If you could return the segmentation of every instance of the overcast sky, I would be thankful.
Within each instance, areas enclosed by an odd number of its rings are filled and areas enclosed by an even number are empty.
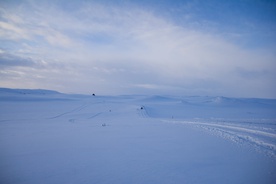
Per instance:
[[[36,88],[51,89],[69,93],[99,94],[106,95],[132,94],[204,95],[238,97],[253,97],[276,98],[276,1],[271,0],[233,0],[229,1],[217,0],[136,0],[97,0],[93,1],[85,0],[44,1],[34,0],[19,1],[11,0],[0,0],[0,86],[14,88]]]

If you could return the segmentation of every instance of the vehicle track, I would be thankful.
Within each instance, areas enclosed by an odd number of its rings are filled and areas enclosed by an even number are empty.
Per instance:
[[[102,114],[104,112],[100,112],[96,114],[95,114],[92,116],[88,117],[88,119],[91,119],[96,117]]]
[[[139,117],[144,118],[149,118],[149,115],[147,111],[146,107],[142,106],[141,108],[137,109],[138,113],[137,111]]]
[[[273,158],[274,159],[276,159],[276,134],[275,134],[269,129],[271,131],[264,131],[267,130],[260,127],[253,127],[247,126],[249,127],[243,126],[245,125],[239,126],[238,124],[232,125],[234,124],[228,124],[224,122],[223,123],[213,122],[215,123],[210,122],[206,123],[204,122],[182,121],[170,121],[166,120],[166,122],[175,123],[179,123],[191,126],[202,129],[212,134],[220,137],[226,139],[230,140],[240,145],[248,145],[253,148],[257,151],[265,154]]]
[[[89,104],[85,104],[83,105],[82,105],[76,108],[71,110],[57,115],[52,117],[46,118],[49,119],[55,119],[63,116],[66,115],[76,112],[78,112],[89,106]]]

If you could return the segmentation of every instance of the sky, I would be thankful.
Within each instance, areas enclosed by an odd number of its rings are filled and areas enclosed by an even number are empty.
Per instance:
[[[0,87],[14,88],[49,89],[67,93],[109,95],[140,94],[151,95],[177,95],[188,96],[192,95],[237,97],[276,98],[276,0],[173,0],[59,0],[46,1],[30,0],[0,0]]]

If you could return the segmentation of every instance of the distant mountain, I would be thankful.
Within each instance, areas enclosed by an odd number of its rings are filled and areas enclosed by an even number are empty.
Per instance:
[[[5,94],[3,93],[10,94],[31,94],[38,95],[53,94],[61,94],[58,92],[53,90],[39,89],[16,89],[4,88],[0,88],[0,93]]]
[[[4,88],[0,88],[0,101],[40,101],[49,100],[65,100],[67,99],[67,95],[60,93],[56,91],[43,89],[16,89]]]

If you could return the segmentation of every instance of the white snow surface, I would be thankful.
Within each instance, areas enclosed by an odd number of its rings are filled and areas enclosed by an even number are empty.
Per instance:
[[[62,183],[71,184],[167,184],[219,184],[253,183],[271,184],[276,183],[276,99],[254,99],[199,96],[182,97],[168,96],[142,96],[138,95],[118,96],[105,96],[71,95],[48,90],[28,90],[0,88],[0,183],[7,184],[58,184]]]

